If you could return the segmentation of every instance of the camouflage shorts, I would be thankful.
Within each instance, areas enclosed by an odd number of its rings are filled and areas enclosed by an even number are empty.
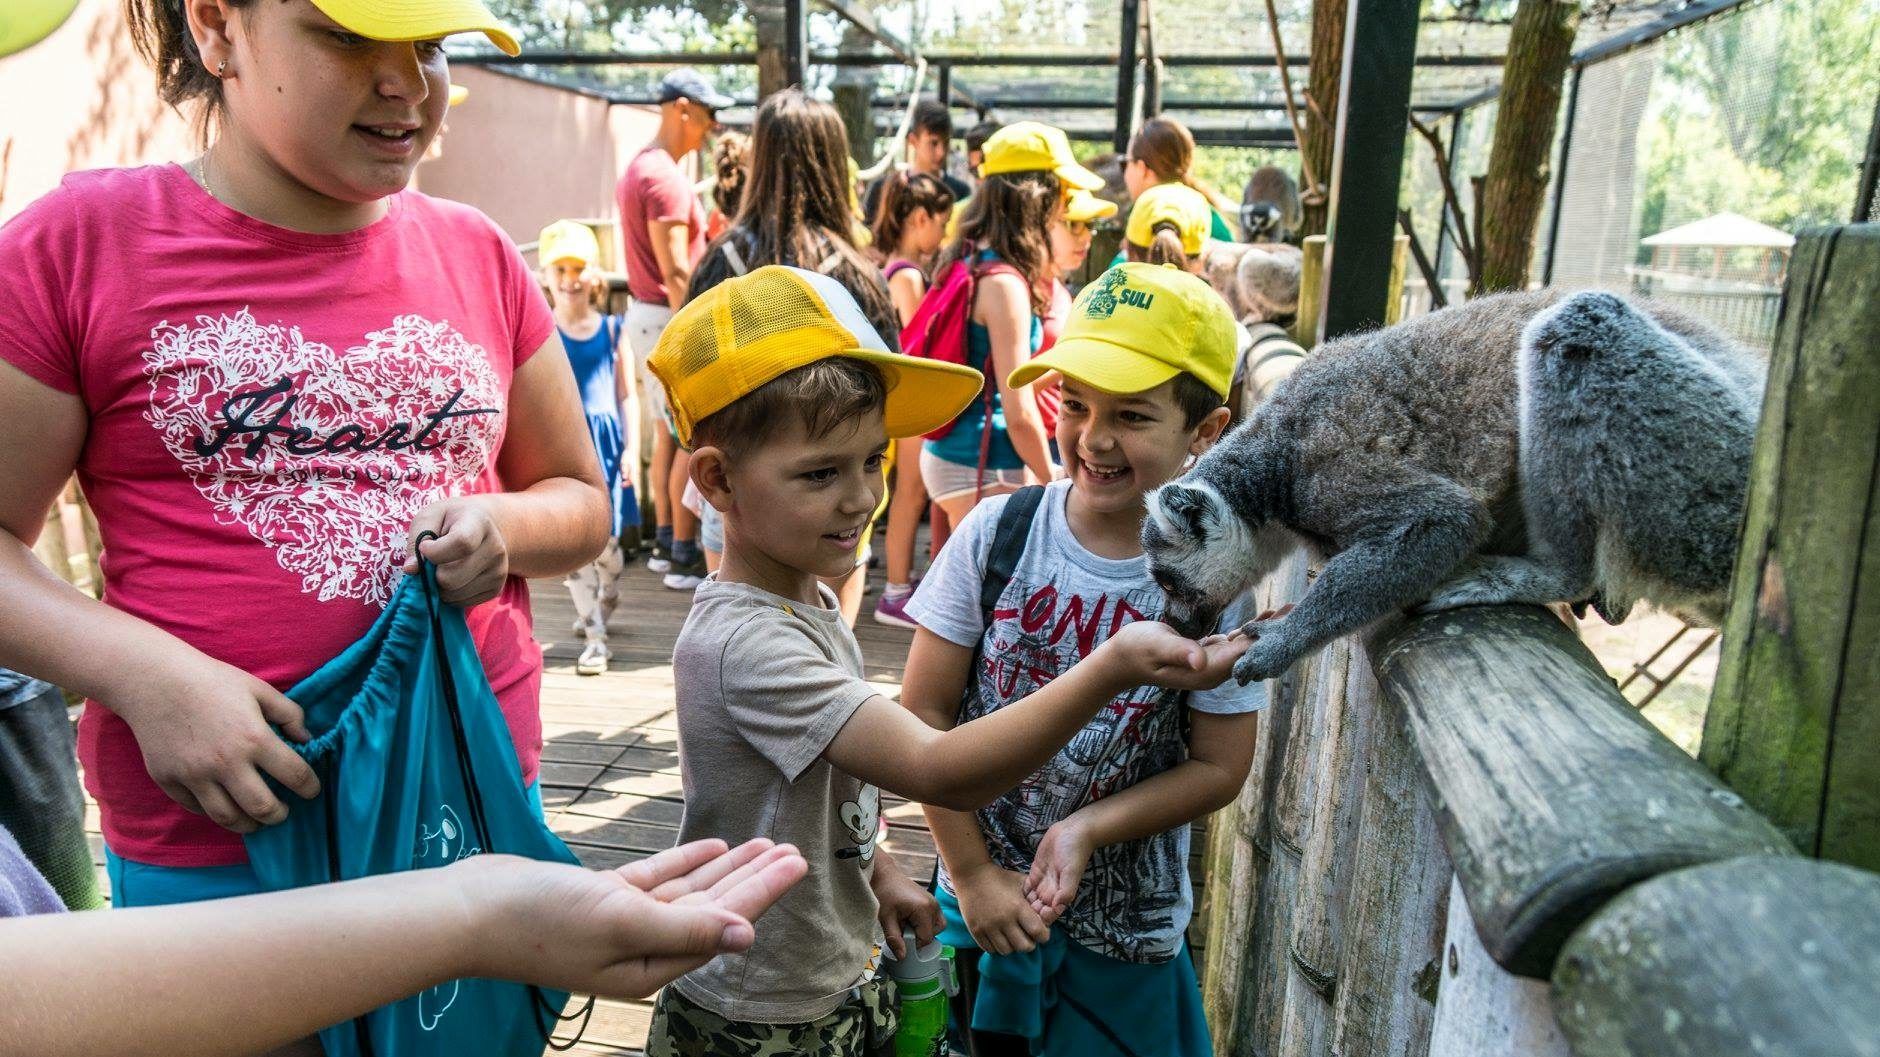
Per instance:
[[[899,1025],[898,998],[893,982],[884,977],[862,985],[833,1012],[811,1023],[769,1024],[730,1021],[688,999],[669,986],[661,992],[655,1006],[646,1049],[647,1057],[874,1057],[893,1054],[893,1037]]]

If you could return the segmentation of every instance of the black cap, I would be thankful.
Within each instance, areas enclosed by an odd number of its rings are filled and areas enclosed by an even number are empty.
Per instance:
[[[681,99],[688,99],[714,112],[734,105],[733,99],[720,93],[700,74],[693,68],[681,68],[666,75],[660,84],[656,98],[661,104]]]

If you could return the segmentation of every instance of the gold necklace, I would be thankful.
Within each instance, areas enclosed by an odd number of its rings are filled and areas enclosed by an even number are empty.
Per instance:
[[[213,199],[219,202],[221,201],[215,194],[208,181],[206,164],[207,156],[207,150],[196,159],[197,178],[204,191]]]

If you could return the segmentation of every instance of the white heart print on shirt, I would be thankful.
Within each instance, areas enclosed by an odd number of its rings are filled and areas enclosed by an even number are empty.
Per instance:
[[[411,520],[426,505],[469,488],[487,465],[502,433],[503,389],[484,351],[447,323],[404,314],[344,352],[305,339],[298,327],[258,323],[246,308],[230,316],[198,316],[193,325],[164,322],[151,330],[152,346],[143,353],[152,395],[146,416],[223,524],[238,525],[273,552],[283,569],[301,577],[302,589],[324,601],[345,598],[383,606],[390,598]]]

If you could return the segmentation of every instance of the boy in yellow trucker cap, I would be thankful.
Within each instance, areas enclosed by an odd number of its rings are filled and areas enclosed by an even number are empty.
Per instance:
[[[725,549],[719,571],[700,586],[673,655],[685,811],[683,837],[743,835],[796,846],[812,864],[809,876],[786,895],[749,950],[688,973],[661,994],[647,1046],[652,1057],[753,1053],[859,1057],[891,1047],[898,1016],[893,983],[878,972],[883,945],[900,953],[904,929],[928,943],[942,925],[932,896],[876,850],[880,789],[966,811],[989,802],[1039,766],[1124,687],[1151,681],[1194,687],[1219,685],[1241,649],[1220,642],[1208,649],[1150,623],[1119,636],[1075,672],[983,723],[952,725],[960,687],[908,687],[926,711],[947,710],[946,730],[927,725],[865,681],[860,648],[818,577],[847,573],[862,529],[884,493],[882,462],[889,440],[928,432],[978,396],[982,380],[972,369],[892,354],[841,284],[816,272],[770,265],[718,285],[677,312],[648,362],[665,389],[681,439],[694,448],[689,472],[705,499],[725,515]]]
[[[930,801],[926,812],[942,860],[937,894],[963,971],[954,1020],[972,1034],[973,1052],[1204,1057],[1212,1052],[1195,975],[1183,938],[1194,905],[1187,872],[1189,823],[1233,799],[1248,773],[1254,744],[1254,715],[1266,702],[1262,685],[1122,685],[1070,743],[1012,791],[970,815]],[[1227,422],[1226,400],[1236,356],[1233,323],[1222,300],[1200,279],[1172,268],[1124,263],[1083,288],[1056,345],[1012,373],[1014,388],[1057,371],[1063,399],[1054,433],[1067,478],[983,502],[961,523],[905,609],[918,626],[904,685],[964,687],[960,702],[911,697],[907,705],[930,723],[988,724],[1043,687],[1054,687],[1133,630],[1163,618],[1167,604],[1142,555],[1146,496],[1216,442]],[[1220,621],[1232,629],[1252,616],[1243,598]],[[1243,636],[1215,634],[1201,644],[1238,649]]]

